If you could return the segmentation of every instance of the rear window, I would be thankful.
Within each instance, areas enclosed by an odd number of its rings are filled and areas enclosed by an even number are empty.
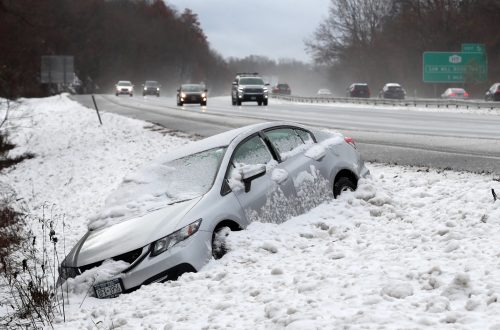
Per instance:
[[[400,86],[390,86],[389,85],[388,90],[394,91],[398,91],[402,89]]]
[[[366,85],[355,85],[354,88],[356,90],[363,90],[367,91],[368,90],[368,86]]]

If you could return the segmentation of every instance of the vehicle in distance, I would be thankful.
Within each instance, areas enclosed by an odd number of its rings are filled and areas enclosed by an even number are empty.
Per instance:
[[[328,96],[332,95],[331,91],[329,89],[323,88],[318,90],[317,95],[322,96]]]
[[[383,87],[379,94],[380,99],[381,98],[394,99],[404,99],[405,97],[406,92],[405,91],[400,84],[396,83],[388,83],[383,86]]]
[[[360,98],[369,98],[370,96],[370,91],[367,83],[353,83],[348,87],[347,92],[347,97]]]
[[[125,180],[107,199],[103,210],[89,224],[89,230],[72,249],[60,265],[60,283],[70,277],[75,277],[97,266],[120,265],[120,269],[105,280],[95,284],[95,295],[99,298],[112,297],[150,283],[175,279],[183,273],[198,271],[212,258],[220,258],[225,252],[224,238],[230,230],[244,229],[253,221],[280,223],[344,192],[356,190],[359,178],[367,176],[369,172],[352,140],[337,133],[326,132],[287,122],[268,122],[242,127],[192,143],[164,156]]]
[[[204,84],[182,84],[178,90],[177,88],[177,105],[180,106],[190,103],[198,103],[202,106],[207,106],[208,92]]]
[[[268,104],[268,88],[269,84],[264,82],[262,78],[256,73],[238,73],[235,78],[232,84],[231,97],[232,101],[232,105],[236,105],[240,106],[242,102],[246,102],[250,101],[255,102],[260,106],[262,105],[267,106]]]
[[[500,101],[500,83],[494,83],[486,93],[485,96],[485,100],[488,101]]]
[[[466,99],[470,96],[469,95],[463,88],[447,88],[443,94],[441,94],[441,98],[446,99]]]
[[[116,89],[115,94],[116,96],[124,94],[131,96],[133,96],[133,84],[129,81],[118,81],[118,82],[115,86]]]
[[[148,80],[150,81],[145,81],[145,83],[143,85],[143,91],[142,95],[144,96],[149,95],[154,95],[158,97],[160,96],[160,84],[156,81]]]
[[[286,83],[279,83],[271,89],[273,94],[284,95],[289,95],[291,94],[291,90],[289,85]]]

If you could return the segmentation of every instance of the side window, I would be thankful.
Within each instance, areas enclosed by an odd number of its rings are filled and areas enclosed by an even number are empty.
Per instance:
[[[295,130],[297,134],[300,138],[304,144],[308,145],[314,143],[314,140],[311,134],[311,133],[301,129],[295,129]]]
[[[266,135],[275,148],[279,154],[281,159],[286,159],[290,156],[290,152],[300,146],[304,145],[301,139],[294,129],[290,128],[279,128],[281,129],[276,129],[265,132]]]
[[[232,161],[230,165],[229,177],[232,177],[234,170],[244,165],[252,165],[265,164],[269,163],[272,159],[272,155],[265,144],[259,136],[254,136],[248,140],[238,146],[233,155]]]

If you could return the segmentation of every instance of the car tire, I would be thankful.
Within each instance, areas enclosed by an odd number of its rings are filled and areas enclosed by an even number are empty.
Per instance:
[[[117,93],[115,93],[115,96],[119,96],[119,94]]]
[[[207,102],[202,102],[201,101],[200,106],[206,106],[207,104]]]
[[[262,101],[259,101],[257,102],[258,106],[262,106]]]
[[[243,105],[242,104],[241,100],[237,99],[236,101],[236,105],[239,106]]]
[[[334,198],[336,198],[344,192],[347,191],[352,191],[356,190],[357,186],[357,184],[353,182],[350,178],[346,177],[339,177],[334,184],[333,190]]]
[[[229,227],[225,226],[220,226],[222,227],[216,227],[212,235],[212,257],[217,260],[221,258],[227,253],[226,238],[231,230]]]
[[[268,104],[268,100],[264,100],[263,103],[264,106],[267,106]]]

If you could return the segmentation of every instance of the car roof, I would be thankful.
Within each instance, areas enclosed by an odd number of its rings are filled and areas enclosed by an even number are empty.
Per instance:
[[[119,80],[117,84],[124,83],[131,83],[131,81],[124,80],[120,80],[120,82]]]
[[[200,140],[190,143],[168,153],[165,157],[165,161],[169,161],[207,150],[216,148],[229,146],[233,142],[238,142],[248,136],[259,131],[278,126],[292,126],[307,129],[307,127],[296,123],[283,121],[276,121],[272,122],[267,122],[259,123],[238,128],[231,130]]]
[[[386,86],[391,87],[400,87],[402,86],[398,83],[387,83]]]

